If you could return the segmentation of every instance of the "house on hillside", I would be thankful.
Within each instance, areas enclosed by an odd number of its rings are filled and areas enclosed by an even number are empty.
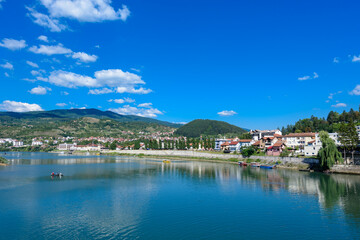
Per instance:
[[[222,150],[221,146],[222,144],[227,142],[229,143],[233,140],[229,139],[215,139],[215,146],[214,150],[218,151]]]
[[[282,140],[278,140],[271,146],[267,147],[267,150],[266,155],[271,156],[280,156],[280,155],[285,147],[286,147],[284,142]]]
[[[255,142],[265,137],[274,137],[274,135],[282,136],[282,132],[280,130],[276,129],[274,130],[251,130],[250,133],[252,136],[253,141]]]
[[[283,136],[283,138],[287,146],[298,150],[294,151],[297,153],[304,154],[304,150],[305,146],[307,146],[309,142],[316,140],[316,134],[311,132],[309,133],[291,133],[287,135]]]

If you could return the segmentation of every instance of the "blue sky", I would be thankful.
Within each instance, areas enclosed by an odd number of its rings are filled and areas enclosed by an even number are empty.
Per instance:
[[[332,110],[340,112],[353,108],[358,111],[360,96],[360,23],[357,16],[360,3],[356,1],[194,1],[86,0],[32,0],[22,1],[0,0],[0,111],[48,110],[63,108],[98,108],[102,110],[110,109],[121,114],[132,114],[151,117],[172,122],[187,122],[199,118],[222,120],[245,128],[254,129],[276,128],[313,115],[322,117]]]

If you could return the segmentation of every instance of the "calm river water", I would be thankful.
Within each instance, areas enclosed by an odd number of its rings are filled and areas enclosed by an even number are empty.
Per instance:
[[[360,239],[360,176],[342,175],[328,175],[316,173],[306,173],[289,170],[267,170],[251,168],[243,168],[233,164],[190,161],[173,161],[169,164],[165,164],[160,160],[124,157],[76,156],[41,153],[7,153],[6,157],[11,160],[11,166],[0,167],[0,239],[239,239]],[[63,173],[65,177],[52,179],[49,174],[54,171]]]

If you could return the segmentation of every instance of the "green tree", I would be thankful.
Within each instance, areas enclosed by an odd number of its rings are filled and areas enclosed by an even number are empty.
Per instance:
[[[254,147],[250,146],[251,147],[246,147],[242,148],[241,152],[242,156],[247,157],[249,157],[255,153],[255,151]]]
[[[343,160],[340,153],[337,148],[334,141],[330,138],[328,133],[322,130],[319,134],[321,142],[322,142],[322,147],[319,151],[318,156],[320,163],[321,167],[324,169],[330,169],[334,164],[339,162],[343,162]]]
[[[110,146],[110,150],[116,150],[117,145],[116,142],[117,141],[115,141],[111,143]]]
[[[136,141],[135,141],[134,145],[134,149],[139,149],[140,147],[140,141],[138,140]]]

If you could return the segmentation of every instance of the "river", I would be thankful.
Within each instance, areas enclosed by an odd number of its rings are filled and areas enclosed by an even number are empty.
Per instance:
[[[360,239],[360,176],[346,175],[329,175],[318,173],[310,173],[281,169],[269,170],[249,167],[245,168],[233,164],[175,160],[164,164],[162,160],[148,158],[97,156],[78,156],[47,153],[17,153],[11,152],[4,156],[11,161],[9,166],[0,166],[0,220],[1,228],[0,239],[200,239],[263,239],[267,238],[284,239]],[[50,177],[50,172],[63,172],[64,178]]]

